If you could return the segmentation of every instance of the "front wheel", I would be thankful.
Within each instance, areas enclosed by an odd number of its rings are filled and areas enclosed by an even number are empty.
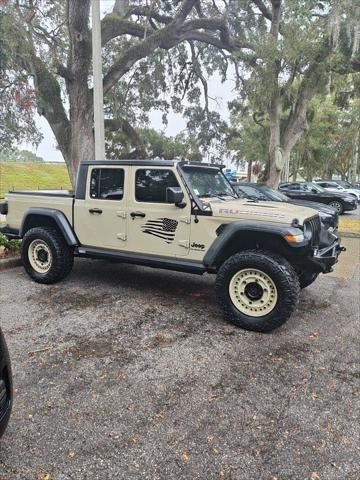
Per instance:
[[[22,243],[21,256],[24,267],[26,271],[32,279],[39,283],[50,284],[58,282],[67,276],[70,272],[73,266],[73,252],[67,244],[59,231],[54,228],[44,227],[37,227],[29,230],[24,236]]]
[[[286,322],[296,307],[300,290],[299,280],[295,271],[286,259],[274,253],[260,250],[248,250],[231,256],[220,268],[216,280],[216,291],[218,302],[224,311],[226,319],[242,328],[262,332],[269,332]]]
[[[341,201],[333,200],[328,205],[336,210],[340,216],[344,211],[344,207]]]

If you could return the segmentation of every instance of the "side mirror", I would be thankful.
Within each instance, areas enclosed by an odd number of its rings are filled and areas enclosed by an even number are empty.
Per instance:
[[[166,192],[166,199],[167,203],[175,204],[176,206],[180,208],[184,208],[187,204],[182,201],[184,200],[184,196],[182,191],[180,187],[167,187]]]
[[[318,193],[318,191],[316,189],[312,188],[311,191],[313,193]]]

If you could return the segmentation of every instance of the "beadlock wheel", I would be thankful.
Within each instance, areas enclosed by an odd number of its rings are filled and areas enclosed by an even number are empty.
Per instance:
[[[52,263],[52,254],[50,248],[43,240],[37,239],[30,243],[28,250],[28,256],[31,267],[38,273],[46,273],[50,270]]]
[[[259,317],[264,316],[272,312],[276,305],[278,298],[278,294],[276,286],[270,276],[260,270],[251,268],[247,268],[239,271],[233,276],[229,284],[229,294],[232,302],[237,309],[242,313],[252,317]]]

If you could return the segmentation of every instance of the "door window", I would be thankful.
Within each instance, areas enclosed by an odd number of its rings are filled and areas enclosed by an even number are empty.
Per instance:
[[[155,169],[139,169],[136,171],[135,182],[135,197],[138,202],[167,203],[166,198],[166,191],[168,187],[180,187],[174,174],[171,170]]]
[[[300,185],[297,183],[293,183],[295,184],[290,184],[285,187],[288,190],[295,191],[300,190]]]
[[[102,169],[93,169],[91,173],[90,188],[90,198],[94,199],[111,200],[122,200],[124,193],[124,170],[117,168],[104,168]]]

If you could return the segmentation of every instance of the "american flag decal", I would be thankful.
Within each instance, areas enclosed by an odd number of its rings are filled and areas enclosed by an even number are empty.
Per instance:
[[[155,236],[165,240],[166,243],[170,244],[175,238],[175,232],[178,225],[178,221],[172,219],[166,218],[159,218],[155,220],[148,220],[145,224],[141,226],[143,233]]]

